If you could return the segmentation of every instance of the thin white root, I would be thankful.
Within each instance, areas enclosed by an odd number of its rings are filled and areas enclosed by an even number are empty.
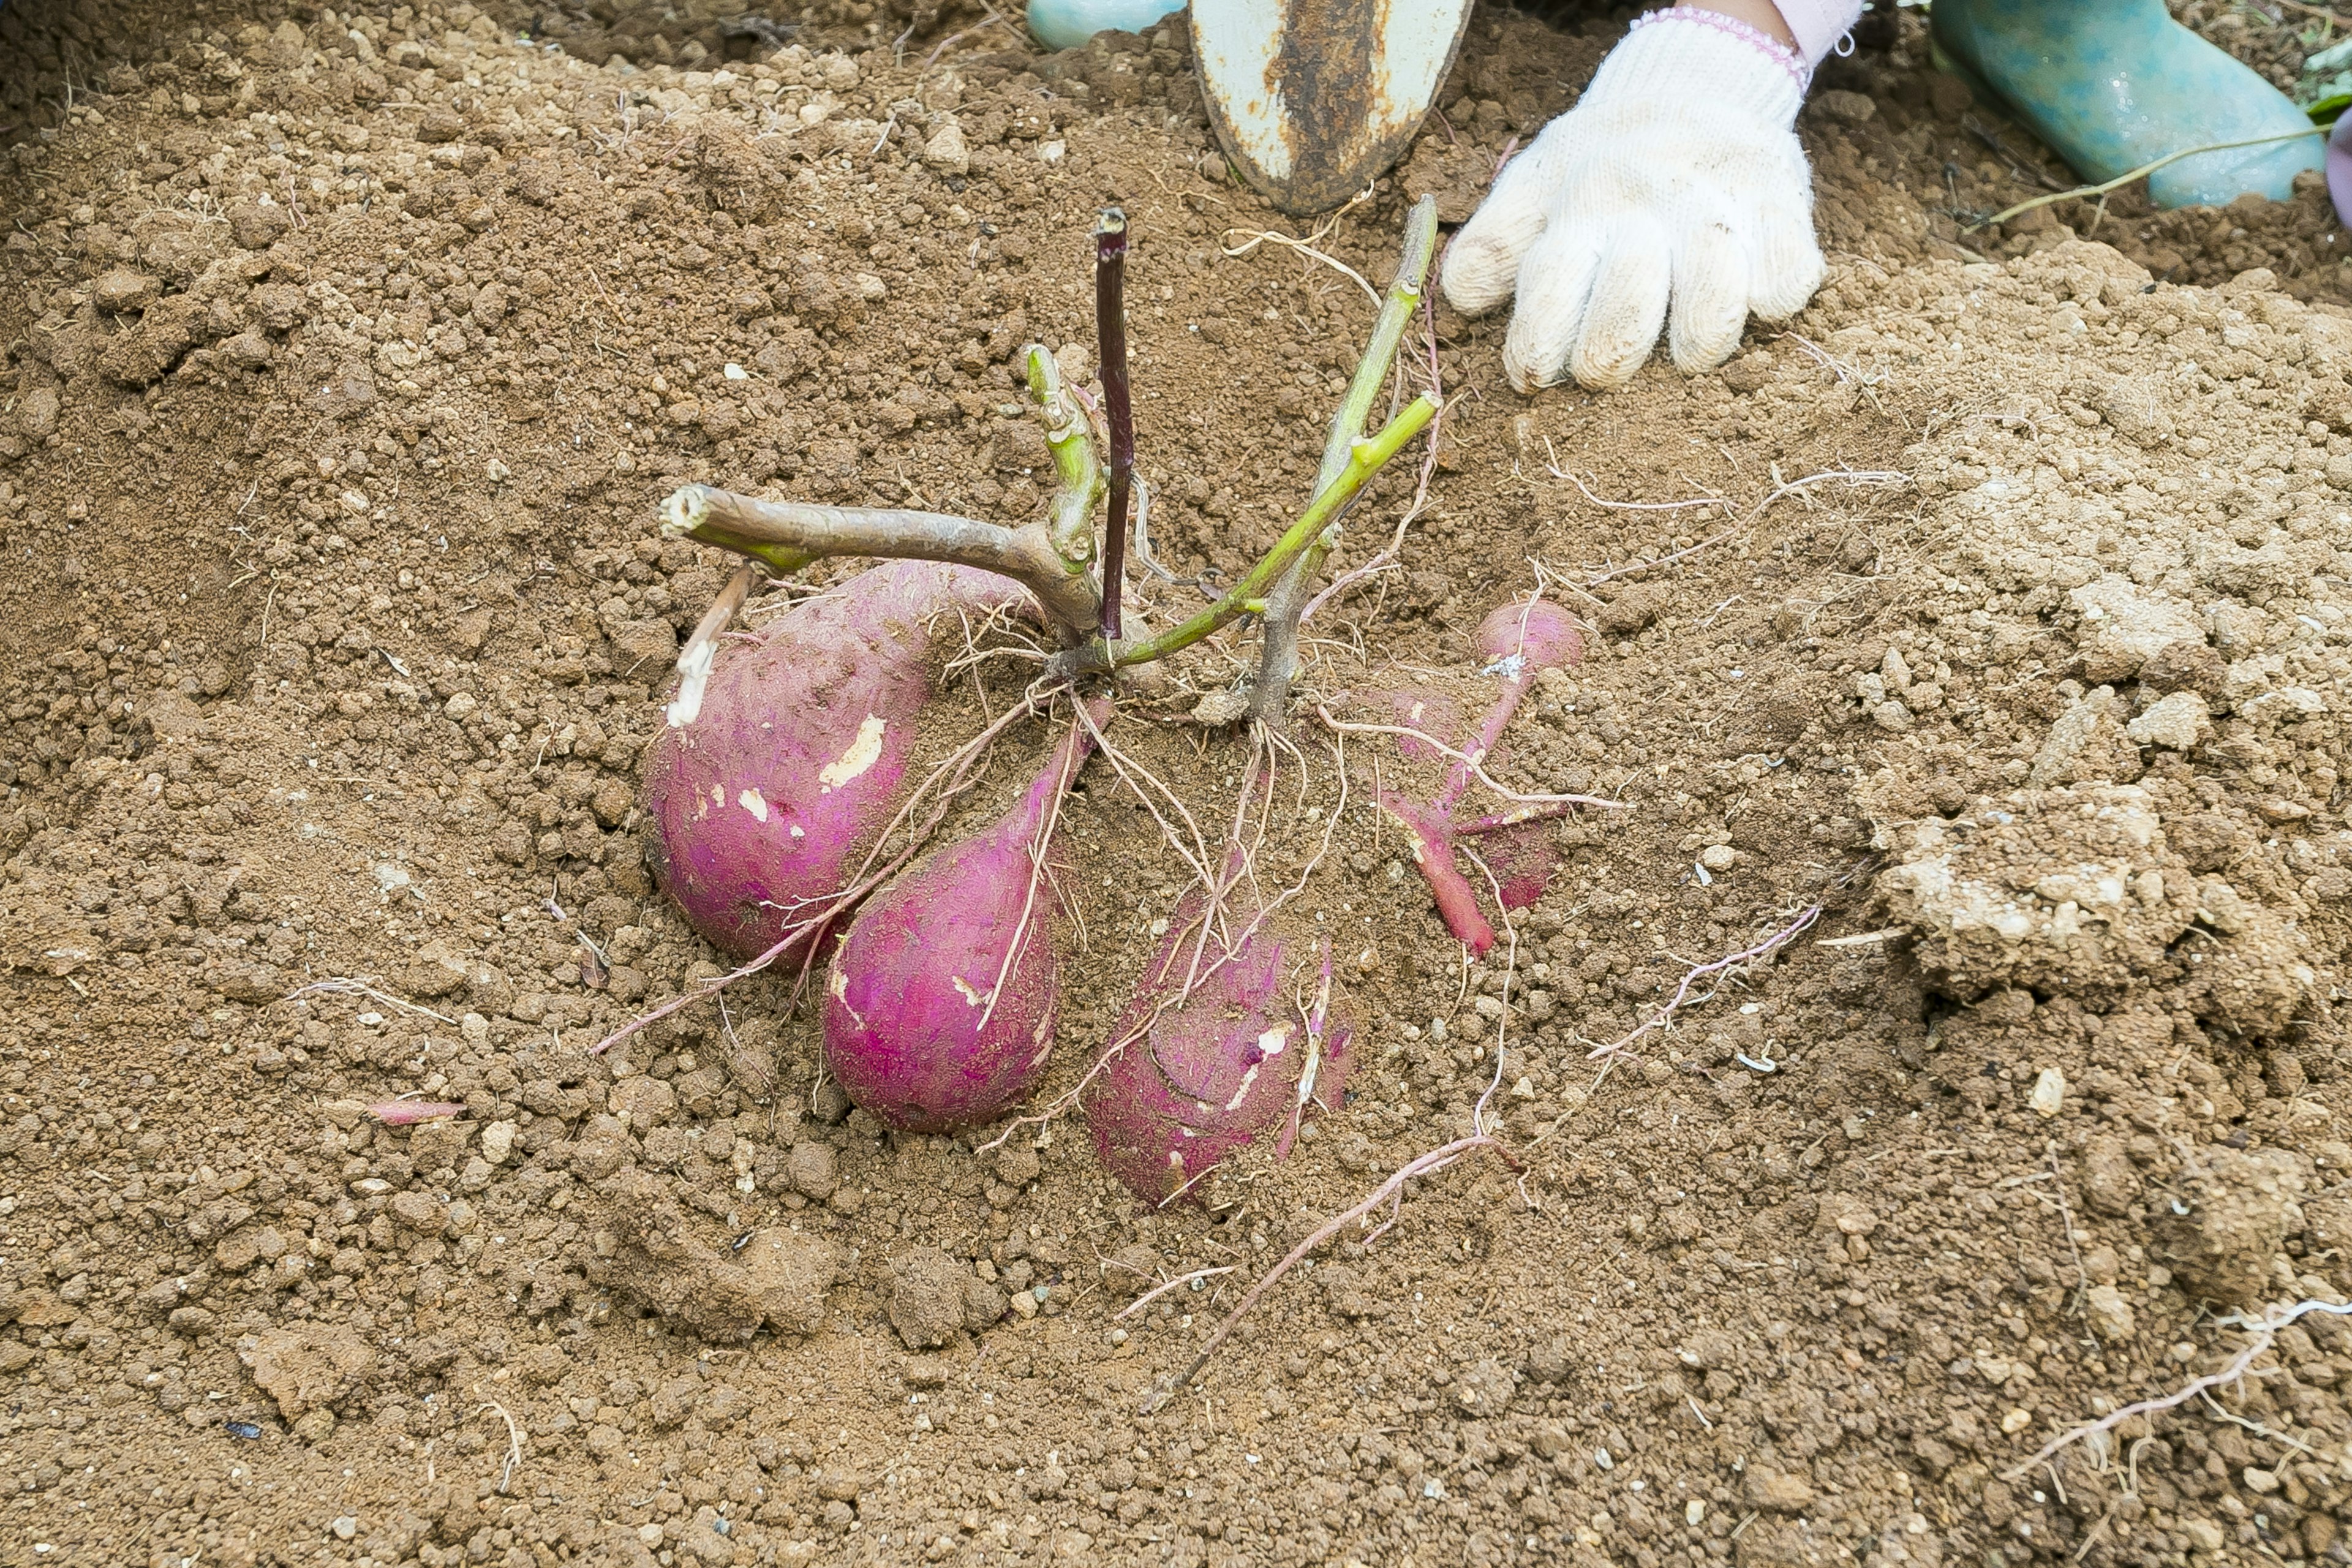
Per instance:
[[[1628,809],[1628,802],[1581,795],[1528,794],[1511,790],[1486,773],[1481,756],[1454,748],[1421,731],[1406,726],[1349,722],[1337,720],[1325,706],[1318,704],[1316,712],[1334,732],[1390,734],[1415,740],[1439,752],[1465,764],[1475,778],[1498,797],[1519,805],[1576,805],[1612,809]]]
[[[1378,310],[1381,301],[1381,293],[1358,272],[1316,247],[1330,236],[1350,211],[1375,195],[1374,188],[1369,185],[1327,218],[1303,240],[1279,233],[1250,229],[1229,229],[1224,238],[1239,233],[1245,240],[1239,246],[1220,245],[1221,252],[1229,258],[1246,257],[1263,244],[1272,243],[1298,252],[1311,260],[1324,263],[1353,280]]]
[[[519,1424],[504,1405],[493,1400],[486,1400],[478,1408],[476,1414],[496,1413],[505,1424],[509,1439],[508,1453],[496,1489],[499,1495],[507,1495],[514,1473],[523,1458],[523,1433]]]
[[[1163,1282],[1146,1292],[1114,1316],[1116,1320],[1130,1317],[1160,1295],[1192,1282],[1234,1272],[1237,1266],[1227,1265],[1201,1268]]]
[[[1403,1187],[1412,1180],[1447,1168],[1465,1154],[1483,1148],[1503,1149],[1500,1140],[1487,1134],[1475,1134],[1427,1152],[1402,1166],[1359,1203],[1321,1225],[1267,1271],[1217,1327],[1190,1366],[1164,1388],[1155,1390],[1141,1408],[1147,1413],[1159,1409],[1196,1377],[1243,1319],[1269,1289],[1303,1259],[1350,1224],[1364,1219],[1383,1203],[1394,1199],[1401,1205]]]
[[[362,995],[388,1006],[456,1026],[458,1021],[428,1008],[408,1001],[369,984],[352,977],[332,977],[306,984],[288,994],[284,1000],[291,1001],[313,994],[352,994]]]
[[[1498,998],[1504,1009],[1497,1020],[1494,1050],[1495,1072],[1473,1110],[1472,1127],[1474,1133],[1493,1135],[1500,1125],[1488,1125],[1488,1106],[1501,1088],[1507,1057],[1505,1043],[1511,1014],[1518,938],[1517,926],[1504,900],[1501,886],[1488,864],[1468,845],[1458,846],[1486,879],[1507,938],[1502,989]]]
[[[1844,468],[1821,472],[1781,482],[1775,471],[1776,488],[1716,533],[1687,547],[1652,560],[1642,560],[1590,575],[1583,585],[1589,588],[1608,581],[1664,566],[1725,542],[1751,525],[1780,500],[1825,483],[1841,482],[1870,487],[1896,487],[1912,483],[1911,476],[1896,470],[1858,470]],[[1559,467],[1553,454],[1547,466],[1549,472],[1573,484],[1592,505],[1611,510],[1664,511],[1708,507],[1721,509],[1727,516],[1736,512],[1731,501],[1717,498],[1701,498],[1672,502],[1633,502],[1611,500],[1594,494],[1575,474]]]
[[[2243,1377],[2256,1359],[2272,1348],[2278,1331],[2308,1313],[2319,1312],[2336,1316],[2352,1316],[2352,1304],[2306,1300],[2294,1304],[2274,1306],[2255,1321],[2238,1316],[2236,1322],[2253,1331],[2253,1339],[2235,1358],[2220,1371],[2197,1377],[2172,1394],[2120,1408],[2097,1421],[2068,1430],[2004,1474],[2006,1479],[2015,1480],[2073,1444],[2112,1430],[2134,1417],[2162,1413]]]
[[[1643,1035],[1664,1028],[1689,996],[1693,985],[1700,979],[1727,971],[1744,963],[1759,961],[1789,945],[1816,922],[1823,912],[1822,905],[1808,906],[1794,921],[1745,950],[1693,968],[1685,975],[1672,996],[1656,1012],[1618,1040],[1590,1051],[1588,1060],[1621,1054]]]

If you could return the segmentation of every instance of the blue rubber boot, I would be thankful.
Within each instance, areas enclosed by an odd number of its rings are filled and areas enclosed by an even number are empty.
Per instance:
[[[1028,26],[1038,41],[1049,49],[1058,50],[1080,47],[1097,32],[1113,29],[1141,34],[1182,5],[1187,0],[1032,0],[1027,12]]]
[[[2102,183],[2183,149],[2313,131],[2308,120],[2289,100],[2251,69],[2172,19],[2162,0],[1936,0],[1930,14],[1937,64],[1952,68],[2006,105],[2086,181]],[[2296,173],[2322,168],[2322,137],[2315,132],[2263,145],[2200,154],[2166,165],[2149,177],[2151,197],[2159,207],[2221,205],[2247,192],[2286,201]]]

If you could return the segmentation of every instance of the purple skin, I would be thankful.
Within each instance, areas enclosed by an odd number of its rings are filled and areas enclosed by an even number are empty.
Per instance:
[[[930,698],[929,620],[943,612],[982,613],[1026,601],[1025,592],[1008,579],[971,568],[903,560],[861,574],[829,594],[796,605],[755,637],[720,644],[698,717],[684,727],[664,727],[646,763],[645,796],[656,879],[699,935],[739,960],[761,955],[821,910],[850,878],[902,800],[923,709]]]
[[[1298,1088],[1311,1050],[1306,1025],[1292,999],[1284,943],[1264,925],[1181,1002],[1152,1015],[1181,984],[1192,961],[1201,901],[1197,894],[1185,901],[1113,1037],[1114,1050],[1087,1085],[1082,1100],[1100,1160],[1131,1192],[1156,1207],[1194,1194],[1202,1175],[1240,1148],[1263,1136],[1279,1135],[1299,1108]],[[1349,1027],[1335,1014],[1326,1026],[1311,1094],[1327,1106],[1339,1104],[1349,1066]],[[1204,968],[1217,952],[1213,942],[1202,960]]]
[[[1491,662],[1519,656],[1529,671],[1570,665],[1581,660],[1583,640],[1573,618],[1558,606],[1540,600],[1528,604],[1509,604],[1497,608],[1483,619],[1475,635],[1474,645],[1480,658]]]
[[[1051,846],[1042,842],[1050,808],[1089,750],[1085,727],[1076,725],[1020,805],[982,835],[933,853],[862,906],[832,962],[825,992],[823,1051],[826,1066],[855,1103],[894,1130],[932,1133],[992,1121],[1026,1095],[1043,1071],[1054,1041],[1059,962],[1052,932],[1049,885],[1033,868]]]
[[[1467,824],[1457,820],[1456,809],[1473,776],[1469,764],[1456,761],[1437,799],[1423,806],[1391,788],[1381,791],[1379,804],[1412,837],[1413,857],[1453,935],[1481,956],[1492,947],[1497,936],[1479,906],[1477,890],[1455,861],[1455,848],[1465,837],[1491,834],[1483,855],[1495,876],[1507,910],[1532,907],[1557,868],[1557,856],[1542,828],[1531,821],[1492,817]],[[1503,689],[1475,736],[1463,742],[1463,749],[1482,763],[1499,749],[1504,731],[1541,668],[1570,666],[1581,658],[1582,640],[1572,618],[1555,605],[1540,600],[1500,606],[1482,621],[1473,639],[1476,653],[1502,676]],[[1446,700],[1412,691],[1382,693],[1402,724],[1445,741],[1456,725],[1455,710]],[[1434,755],[1431,748],[1412,737],[1399,737],[1400,752],[1411,761]]]

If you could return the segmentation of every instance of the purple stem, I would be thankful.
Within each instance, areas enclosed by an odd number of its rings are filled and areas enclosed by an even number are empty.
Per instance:
[[[1120,207],[1101,208],[1096,230],[1096,307],[1100,373],[1109,441],[1108,517],[1102,563],[1101,636],[1115,644],[1121,635],[1121,594],[1135,452],[1135,446],[1123,305],[1123,268],[1129,245],[1128,221]]]

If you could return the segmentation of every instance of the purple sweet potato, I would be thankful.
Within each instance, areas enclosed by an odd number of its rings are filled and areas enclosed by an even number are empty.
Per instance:
[[[698,934],[741,959],[763,953],[823,907],[855,873],[912,785],[906,774],[929,698],[930,620],[961,608],[977,614],[1023,601],[1024,591],[1007,579],[971,568],[902,560],[859,574],[832,592],[795,605],[757,635],[720,643],[698,711],[661,731],[647,760],[645,794],[657,879]]]
[[[1501,671],[1516,682],[1525,671],[1573,665],[1581,660],[1583,640],[1573,616],[1548,601],[1537,600],[1528,603],[1511,603],[1499,607],[1484,618],[1474,635],[1474,644],[1480,657],[1494,662],[1518,658],[1520,665]]]
[[[1085,757],[1087,729],[1076,725],[1015,808],[984,833],[927,857],[862,906],[830,963],[824,1016],[824,1061],[854,1102],[893,1129],[930,1133],[992,1121],[1025,1094],[1042,1071],[1054,1043],[1059,967],[1044,866],[1055,804]]]
[[[1309,1099],[1336,1107],[1347,1075],[1350,1028],[1334,1014],[1321,1017],[1319,1032],[1300,1014],[1283,941],[1265,923],[1213,969],[1220,950],[1213,940],[1200,960],[1201,977],[1189,994],[1176,1001],[1193,965],[1202,901],[1197,894],[1184,902],[1116,1029],[1107,1057],[1087,1082],[1082,1100],[1100,1160],[1136,1195],[1158,1206],[1192,1193],[1201,1177],[1236,1150],[1264,1136],[1286,1136]]]

